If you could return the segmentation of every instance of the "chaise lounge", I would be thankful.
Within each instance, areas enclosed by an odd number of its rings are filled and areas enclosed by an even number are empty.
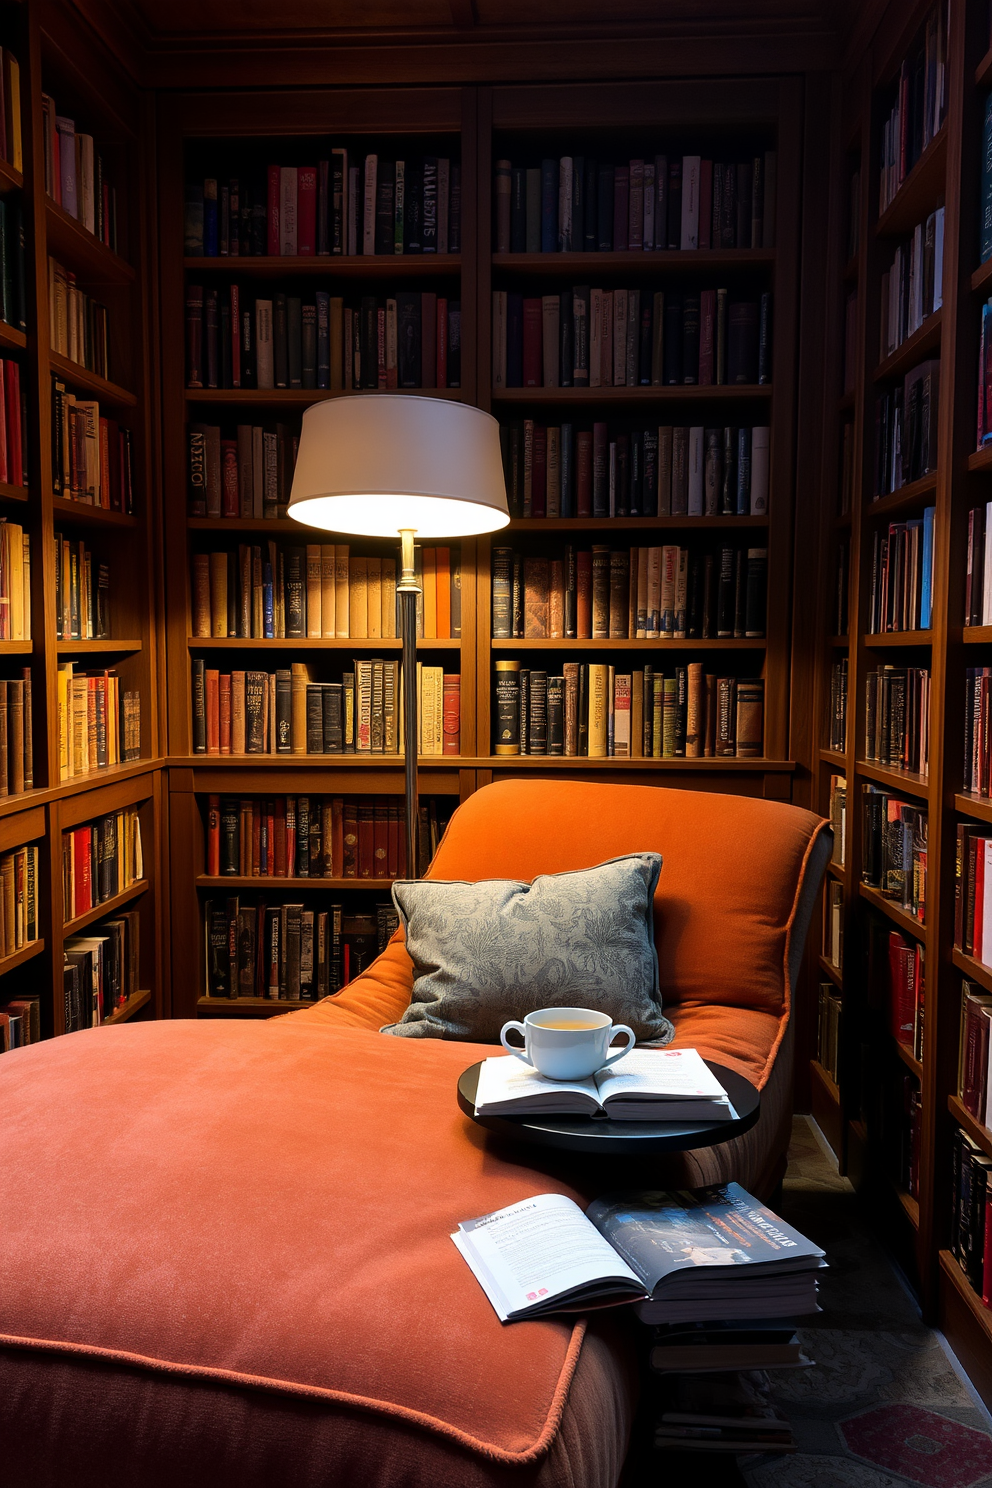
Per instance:
[[[791,996],[831,836],[819,817],[782,803],[680,790],[521,780],[483,788],[457,810],[427,874],[431,879],[532,878],[651,848],[664,856],[654,915],[663,1000],[678,1042],[742,1073],[763,1091],[760,1121],[749,1133],[719,1146],[673,1156],[634,1176],[601,1164],[544,1160],[536,1149],[501,1147],[457,1110],[456,1076],[491,1046],[379,1036],[409,1005],[414,972],[400,931],[371,968],[335,997],[279,1020],[151,1023],[96,1029],[15,1051],[1,1061],[0,1118],[5,1136],[0,1244],[5,1281],[0,1309],[0,1433],[8,1488],[313,1488],[352,1483],[378,1488],[615,1488],[637,1397],[633,1356],[623,1316],[501,1324],[448,1237],[457,1222],[542,1191],[588,1197],[621,1179],[682,1187],[733,1178],[765,1197],[783,1173],[791,1110]]]

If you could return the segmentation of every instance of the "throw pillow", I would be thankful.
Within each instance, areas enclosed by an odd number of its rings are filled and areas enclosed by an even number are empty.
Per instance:
[[[496,1043],[504,1023],[544,1006],[584,1006],[609,1014],[615,1023],[628,1023],[641,1043],[666,1044],[675,1032],[662,1010],[653,926],[653,899],[663,861],[657,853],[635,853],[583,870],[536,877],[532,883],[504,880],[471,882],[419,880],[394,882],[393,899],[403,925],[415,973],[412,1001],[400,1021],[380,1030],[394,1035]]]

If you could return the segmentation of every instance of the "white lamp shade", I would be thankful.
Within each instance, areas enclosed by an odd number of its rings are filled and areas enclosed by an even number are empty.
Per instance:
[[[289,507],[289,515],[311,526],[348,534],[391,536],[408,527],[424,538],[465,536],[498,530],[509,521],[497,421],[488,414],[461,402],[399,394],[373,393],[320,401],[305,411]]]

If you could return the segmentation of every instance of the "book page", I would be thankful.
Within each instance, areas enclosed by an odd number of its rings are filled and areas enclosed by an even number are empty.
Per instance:
[[[566,1096],[573,1094],[581,1098],[573,1104],[576,1111],[599,1110],[599,1098],[594,1080],[562,1081],[548,1079],[512,1055],[485,1059],[480,1069],[476,1097],[476,1115],[481,1114],[486,1106],[511,1100],[524,1100],[539,1096]]]
[[[478,1279],[502,1321],[579,1288],[610,1280],[628,1284],[632,1294],[642,1294],[641,1282],[570,1198],[544,1193],[486,1216],[463,1222],[451,1237]]]
[[[636,1049],[626,1054],[613,1065],[597,1073],[594,1080],[602,1100],[620,1095],[654,1095],[687,1098],[726,1099],[726,1091],[695,1049]]]

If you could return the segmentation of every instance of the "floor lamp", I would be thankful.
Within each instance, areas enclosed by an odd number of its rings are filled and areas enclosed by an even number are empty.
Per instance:
[[[398,585],[402,642],[407,876],[417,877],[419,720],[418,715],[416,609],[421,588],[415,576],[414,540],[463,537],[499,530],[509,522],[497,422],[487,413],[463,403],[436,398],[376,392],[327,400],[312,405],[304,414],[288,514],[307,525],[344,534],[401,538],[401,574]]]

